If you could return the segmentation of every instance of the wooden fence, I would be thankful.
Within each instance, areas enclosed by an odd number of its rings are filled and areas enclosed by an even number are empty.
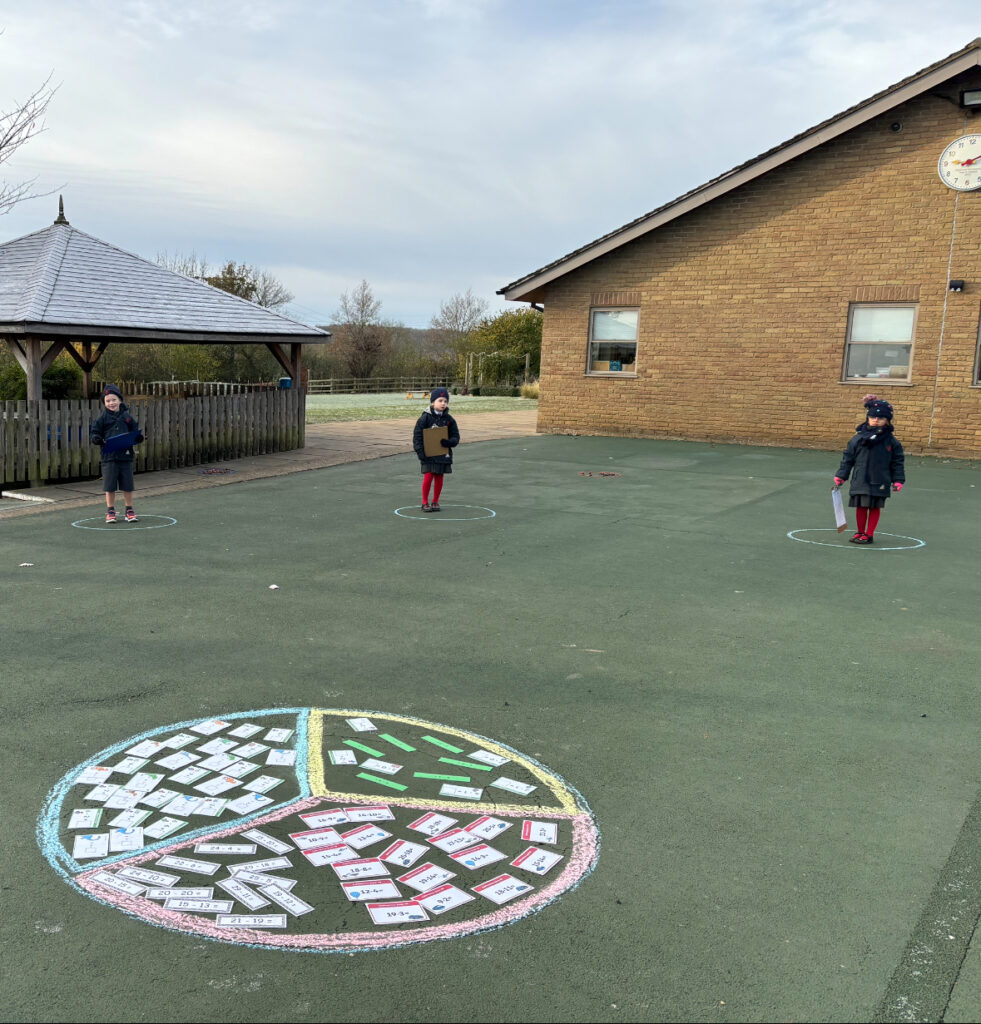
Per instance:
[[[394,377],[390,378],[341,378],[309,379],[307,389],[309,394],[354,394],[420,391],[429,391],[438,386],[449,387],[458,386],[459,382],[446,378],[420,377]]]
[[[140,472],[168,469],[302,448],[305,440],[305,395],[301,388],[186,398],[135,398],[126,404],[146,437],[135,449],[135,471]],[[0,468],[4,487],[90,478],[100,475],[100,449],[89,442],[89,427],[104,408],[98,400],[7,401],[0,404]]]
[[[169,380],[171,381],[113,381],[123,393],[127,400],[140,396],[165,397],[179,397],[244,394],[256,391],[267,391],[279,389],[278,381],[266,382],[227,382],[191,380],[183,381]],[[104,389],[106,382],[96,381],[94,390],[100,395]]]

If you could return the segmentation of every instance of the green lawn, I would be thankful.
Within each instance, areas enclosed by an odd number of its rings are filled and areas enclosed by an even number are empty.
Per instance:
[[[331,395],[311,395],[307,397],[306,423],[314,423],[416,417],[428,406],[427,400],[422,398],[406,399],[404,393],[385,394]],[[537,408],[537,400],[502,397],[452,396],[449,410],[455,414],[463,413],[498,412]]]

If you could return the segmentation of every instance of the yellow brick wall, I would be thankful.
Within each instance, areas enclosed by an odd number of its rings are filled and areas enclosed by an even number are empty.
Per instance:
[[[948,100],[925,94],[694,211],[550,283],[546,293],[539,423],[541,431],[684,438],[841,449],[864,414],[860,398],[872,390],[895,405],[897,434],[909,450],[981,457],[981,388],[972,386],[981,312],[981,191],[958,194],[945,187],[936,173],[939,154],[950,141],[981,126]],[[916,301],[918,309],[910,383],[841,382],[849,303],[877,300]],[[592,305],[639,305],[637,377],[586,376],[589,313]],[[948,293],[948,276],[967,280],[963,293]]]

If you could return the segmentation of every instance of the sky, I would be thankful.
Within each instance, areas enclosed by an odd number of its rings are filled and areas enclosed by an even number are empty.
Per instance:
[[[231,259],[272,271],[294,295],[289,313],[307,324],[331,323],[341,297],[366,279],[387,320],[424,329],[444,301],[469,289],[495,311],[515,307],[495,294],[500,288],[964,47],[981,33],[975,0],[706,0],[196,0],[0,0],[0,112],[16,107],[49,75],[58,88],[49,106],[45,130],[0,167],[0,179],[16,182],[37,176],[36,190],[57,193],[22,203],[0,219],[0,242],[46,227],[56,216],[59,192],[72,226],[144,257],[193,253],[213,267]]]

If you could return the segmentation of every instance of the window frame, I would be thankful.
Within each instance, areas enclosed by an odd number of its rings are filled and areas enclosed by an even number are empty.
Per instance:
[[[972,386],[977,387],[981,387],[981,309],[979,309],[979,320],[977,336],[976,353]]]
[[[585,371],[586,376],[601,377],[636,377],[639,351],[639,338],[641,313],[639,305],[598,305],[590,307],[588,317],[586,362]],[[636,313],[637,320],[634,339],[630,341],[625,340],[619,341],[608,339],[593,339],[594,313]],[[634,359],[631,370],[594,370],[593,363],[599,361],[593,359],[593,345],[633,345]]]
[[[909,385],[912,380],[912,370],[918,322],[919,303],[908,301],[873,301],[871,302],[853,302],[849,303],[840,380],[844,383],[856,383],[882,385]],[[912,311],[912,320],[909,340],[873,341],[852,341],[852,335],[855,311],[861,309],[884,309],[908,309]],[[902,377],[879,376],[875,375],[848,376],[849,357],[852,345],[890,347],[908,347],[909,351],[906,376]]]

